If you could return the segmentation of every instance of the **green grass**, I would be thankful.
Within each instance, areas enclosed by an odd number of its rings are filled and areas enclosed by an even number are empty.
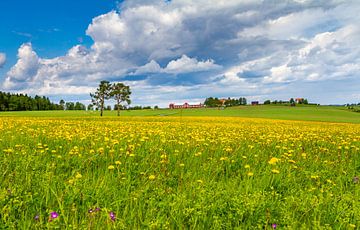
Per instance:
[[[0,117],[0,229],[272,229],[272,224],[277,224],[277,229],[350,229],[360,227],[360,184],[353,178],[360,175],[360,124],[327,123],[228,117],[153,117],[139,116],[120,119],[108,116],[101,119],[90,118],[85,121],[74,113],[75,117]],[[50,212],[59,212],[59,217],[51,221]],[[117,219],[113,222],[109,216],[110,211],[115,213]],[[102,210],[88,213],[98,207]],[[38,221],[33,218],[39,216]]]
[[[360,113],[356,113],[342,107],[328,106],[298,106],[294,107],[286,106],[274,106],[270,105],[266,106],[244,106],[229,108],[222,110],[212,108],[206,109],[176,109],[172,110],[168,109],[150,110],[144,110],[122,111],[120,115],[125,117],[132,116],[213,116],[261,118],[288,120],[319,121],[330,122],[339,122],[360,123]],[[77,111],[29,111],[27,112],[1,112],[0,116],[49,117],[99,117],[99,112]],[[116,117],[116,111],[105,111],[104,116],[107,117]]]

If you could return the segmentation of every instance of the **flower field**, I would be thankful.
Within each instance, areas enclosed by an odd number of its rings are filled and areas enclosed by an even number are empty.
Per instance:
[[[238,227],[242,229],[339,229],[360,228],[360,124],[331,123],[296,121],[281,121],[251,118],[199,117],[148,117],[96,118],[92,117],[78,118],[42,118],[0,117],[0,227],[20,229],[48,228],[117,229],[230,229]]]

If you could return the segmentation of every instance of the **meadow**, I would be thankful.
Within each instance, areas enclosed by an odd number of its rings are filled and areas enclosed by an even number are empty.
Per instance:
[[[310,121],[333,122],[360,123],[360,113],[353,112],[345,107],[339,106],[324,106],[298,105],[294,107],[279,105],[262,105],[258,106],[245,106],[229,107],[223,110],[216,108],[186,109],[159,109],[155,110],[151,109],[143,110],[131,110],[121,111],[121,117],[144,116],[175,117],[190,116],[203,117],[201,116],[222,117],[236,117],[259,118],[286,120],[297,120]],[[26,111],[24,112],[0,112],[0,116],[36,117],[55,117],[59,118],[68,117],[78,117],[83,118],[98,117],[100,112],[92,111]],[[104,115],[107,117],[115,117],[118,113],[115,111],[104,111]]]
[[[57,228],[64,229],[220,229],[355,229],[360,227],[360,154],[360,124],[276,120],[263,118],[183,116],[124,116],[119,118],[110,116],[100,117],[85,114],[79,117],[79,112],[71,116],[35,116],[30,113],[26,116],[6,114],[0,118],[0,173],[0,228],[21,229]]]

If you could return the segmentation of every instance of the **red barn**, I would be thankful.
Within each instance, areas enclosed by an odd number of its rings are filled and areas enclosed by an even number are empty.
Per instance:
[[[197,104],[190,104],[186,102],[184,104],[180,105],[175,104],[173,103],[169,104],[169,109],[180,109],[195,108],[201,108],[205,106],[201,103]]]

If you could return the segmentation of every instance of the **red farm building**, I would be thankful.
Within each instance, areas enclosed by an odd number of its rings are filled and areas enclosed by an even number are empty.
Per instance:
[[[173,103],[169,104],[169,109],[180,109],[195,108],[202,108],[205,106],[201,103],[197,104],[190,104],[186,102],[187,103],[181,104],[183,105],[178,105]]]

